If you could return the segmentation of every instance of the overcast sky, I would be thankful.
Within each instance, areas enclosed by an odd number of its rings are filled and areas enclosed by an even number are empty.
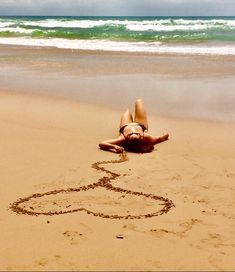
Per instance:
[[[194,15],[219,15],[223,16],[230,15],[235,15],[235,0],[0,0],[0,15],[81,15],[128,15],[135,16],[142,15],[183,15],[187,16]]]

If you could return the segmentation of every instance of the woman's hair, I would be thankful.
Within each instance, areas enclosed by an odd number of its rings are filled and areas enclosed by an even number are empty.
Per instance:
[[[142,139],[138,139],[134,138],[136,139],[128,139],[127,143],[126,141],[125,149],[130,152],[141,153],[145,153],[152,152],[154,148],[154,146],[152,145],[147,145],[143,143]]]

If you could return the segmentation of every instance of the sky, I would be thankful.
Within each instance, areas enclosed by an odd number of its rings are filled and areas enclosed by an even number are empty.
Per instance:
[[[0,15],[52,15],[91,16],[95,15],[99,16],[103,15],[116,16],[152,16],[156,15],[161,16],[200,16],[198,15],[205,16],[209,15],[213,16],[235,16],[235,0],[0,0]]]

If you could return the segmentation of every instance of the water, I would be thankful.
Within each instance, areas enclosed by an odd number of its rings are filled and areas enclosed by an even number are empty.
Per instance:
[[[138,52],[167,53],[194,54],[235,55],[235,17],[46,17],[30,16],[22,17],[16,16],[14,17],[0,17],[0,44],[7,44],[37,46],[51,46],[59,48],[65,48],[85,50],[98,50],[115,51]]]

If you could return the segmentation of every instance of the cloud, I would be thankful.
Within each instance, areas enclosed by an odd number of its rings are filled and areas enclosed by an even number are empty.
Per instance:
[[[0,14],[4,15],[8,14],[9,15],[134,15],[177,15],[235,15],[235,0],[156,0],[36,0],[0,0]]]

